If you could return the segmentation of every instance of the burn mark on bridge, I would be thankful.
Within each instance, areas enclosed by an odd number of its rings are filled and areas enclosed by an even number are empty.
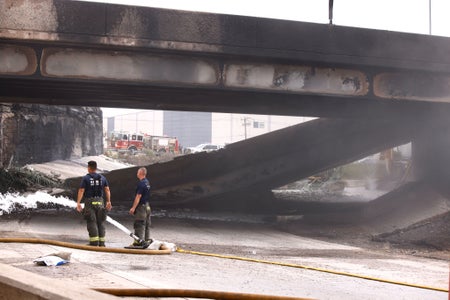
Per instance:
[[[362,71],[349,69],[342,69],[321,67],[321,68],[305,65],[258,64],[254,63],[239,63],[229,62],[224,69],[224,85],[227,87],[234,87],[250,89],[257,89],[287,91],[297,93],[313,93],[343,95],[360,96],[368,94],[369,84],[367,76]]]
[[[374,91],[375,95],[382,98],[397,99],[425,100],[437,102],[450,102],[450,75],[446,74],[419,72],[400,72],[396,73],[384,73],[376,75],[374,81]]]

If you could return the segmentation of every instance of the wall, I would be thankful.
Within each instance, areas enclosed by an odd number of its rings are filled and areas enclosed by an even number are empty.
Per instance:
[[[21,166],[31,163],[38,163],[61,159],[101,154],[103,150],[102,131],[102,114],[100,108],[54,106],[31,104],[0,104],[0,167]]]
[[[211,113],[205,112],[193,112],[171,111],[164,111],[164,135],[173,136],[177,137],[182,147],[192,147],[204,143],[210,143],[212,139],[211,124]]]

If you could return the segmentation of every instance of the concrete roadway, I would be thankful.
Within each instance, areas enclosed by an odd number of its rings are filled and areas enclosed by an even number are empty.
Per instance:
[[[91,252],[46,245],[0,243],[0,262],[47,277],[60,279],[71,285],[82,285],[94,288],[165,288],[198,289],[328,299],[447,299],[447,293],[329,274],[311,270],[179,253],[168,255],[135,255]],[[172,242],[184,249],[304,265],[441,288],[448,288],[448,262],[444,261],[389,253],[385,251],[376,251],[325,241],[297,236],[280,231],[267,224],[216,222],[161,218],[155,218],[153,222],[152,238]],[[21,236],[47,238],[84,244],[87,236],[84,221],[75,212],[37,212],[22,219],[0,216],[0,237]],[[71,263],[56,267],[43,267],[34,265],[32,260],[40,256],[50,254],[58,251],[72,252]],[[130,243],[131,239],[108,223],[107,228],[107,247],[122,247]],[[132,228],[131,216],[111,215],[128,228]]]

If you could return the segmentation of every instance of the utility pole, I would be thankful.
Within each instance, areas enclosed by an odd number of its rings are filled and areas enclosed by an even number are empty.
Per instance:
[[[432,0],[429,0],[429,35],[433,34],[432,33]]]
[[[333,23],[333,0],[329,0],[329,24],[332,25]]]
[[[245,117],[244,119],[244,138],[246,141],[247,137],[247,125]]]
[[[251,124],[246,122],[248,121],[246,120],[251,120],[253,119],[249,117],[245,117],[243,118],[242,118],[244,129],[244,139],[247,139],[247,126]]]

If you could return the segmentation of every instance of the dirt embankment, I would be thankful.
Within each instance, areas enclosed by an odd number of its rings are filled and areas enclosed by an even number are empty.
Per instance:
[[[450,255],[450,202],[446,196],[441,194],[430,184],[423,182],[410,182],[373,200],[364,203],[358,202],[347,203],[343,202],[339,203],[335,202],[329,203],[324,201],[311,203],[307,202],[297,202],[296,215],[285,216],[279,219],[278,226],[283,229],[294,234],[332,241],[337,241],[366,248],[380,249],[384,251],[404,253],[420,256],[447,259]],[[289,202],[291,209],[293,200]],[[303,208],[304,214],[300,215]]]
[[[392,232],[381,234],[374,238],[375,241],[388,242],[397,247],[402,248],[408,247],[421,250],[434,251],[432,250],[448,252],[448,259],[450,256],[450,211],[441,215],[436,216],[404,228],[398,229]]]

